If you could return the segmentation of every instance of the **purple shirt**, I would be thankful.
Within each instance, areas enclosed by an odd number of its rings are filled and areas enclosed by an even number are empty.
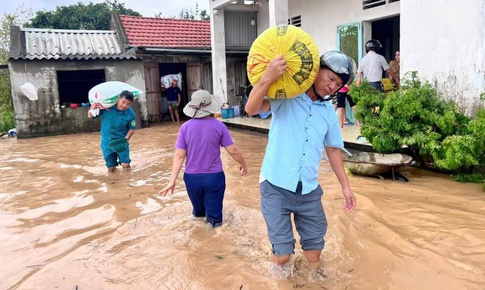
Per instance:
[[[184,123],[180,129],[175,147],[177,149],[186,150],[186,155],[185,172],[190,174],[205,173],[217,173],[223,171],[222,167],[222,163],[220,155],[220,147],[226,147],[234,144],[229,132],[225,124],[218,120],[213,118],[202,118],[200,119],[192,119]]]

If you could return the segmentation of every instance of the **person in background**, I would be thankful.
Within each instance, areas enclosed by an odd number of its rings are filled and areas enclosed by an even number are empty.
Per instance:
[[[382,47],[381,43],[377,40],[372,39],[367,42],[365,46],[367,54],[363,57],[359,64],[356,85],[359,86],[365,78],[369,84],[369,85],[381,92],[383,92],[382,82],[381,84],[382,79],[383,71],[387,72],[392,79],[396,81],[396,85],[399,86],[399,81],[383,56],[377,53]]]
[[[355,104],[352,98],[348,93],[350,89],[348,85],[346,83],[337,93],[337,106],[339,119],[340,127],[343,128],[345,124],[346,125],[353,125],[353,123],[349,121],[348,123],[345,122],[346,118],[346,100],[348,100],[349,105],[352,110],[354,114],[354,116],[356,115],[356,111]],[[359,122],[357,120],[358,126],[360,126]]]
[[[167,88],[165,92],[167,97],[167,101],[172,122],[176,122],[175,121],[179,122],[179,115],[178,106],[180,105],[181,101],[181,91],[179,87],[178,86],[178,82],[175,78],[172,81],[171,87]],[[175,119],[174,117],[175,114]]]
[[[324,192],[318,182],[319,166],[324,150],[340,183],[344,199],[343,210],[350,211],[356,207],[356,201],[344,169],[340,148],[343,148],[343,140],[338,120],[331,100],[336,92],[346,84],[351,83],[355,75],[355,63],[350,57],[338,51],[330,51],[320,56],[320,68],[314,83],[305,93],[290,99],[271,99],[265,98],[271,85],[286,72],[287,63],[281,54],[269,63],[260,80],[254,86],[246,105],[246,111],[251,115],[272,113],[268,141],[260,175],[261,207],[272,248],[270,272],[273,277],[284,279],[291,275],[293,266],[290,262],[290,258],[294,251],[296,241],[293,234],[292,215],[297,231],[301,237],[300,241],[303,252],[314,275],[319,278],[324,275],[320,265],[320,256],[325,244],[324,239],[327,228],[327,222],[321,199]]]
[[[396,88],[399,88],[400,82],[400,51],[396,51],[395,54],[395,60],[390,61],[389,65],[394,74],[396,78],[396,80],[395,81],[391,75],[390,78],[396,86]]]
[[[92,119],[97,118],[102,118],[101,123],[101,147],[108,172],[113,172],[120,163],[123,169],[129,169],[131,163],[129,146],[123,152],[116,152],[107,145],[112,141],[125,138],[129,141],[135,132],[136,126],[136,117],[134,112],[131,107],[134,97],[133,93],[126,91],[122,91],[115,106],[109,109],[102,109],[99,103],[93,103],[90,110],[88,112],[88,118]],[[96,109],[100,109],[98,115],[93,116],[92,110]]]
[[[239,163],[241,175],[246,175],[248,170],[244,157],[235,145],[225,124],[213,117],[214,113],[220,111],[222,101],[219,97],[215,96],[204,90],[198,90],[192,94],[190,102],[184,107],[183,112],[192,119],[182,124],[178,134],[170,181],[159,193],[164,196],[169,192],[173,194],[176,180],[185,160],[184,180],[189,198],[193,207],[192,213],[194,217],[205,217],[207,222],[213,227],[221,226],[223,219],[223,201],[226,185],[219,148],[223,147],[235,161]]]

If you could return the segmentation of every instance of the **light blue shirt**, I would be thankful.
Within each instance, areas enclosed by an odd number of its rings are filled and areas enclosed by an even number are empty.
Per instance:
[[[318,169],[325,146],[343,148],[343,142],[340,127],[332,102],[313,101],[305,93],[295,98],[284,100],[270,100],[272,117],[270,125],[268,142],[261,172],[262,180],[267,180],[274,185],[290,191],[295,192],[299,181],[302,181],[302,194],[307,194],[316,189],[318,185]]]

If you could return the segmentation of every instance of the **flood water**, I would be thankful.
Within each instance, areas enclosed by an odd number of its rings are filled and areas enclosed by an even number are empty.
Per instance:
[[[232,136],[248,162],[249,174],[241,178],[237,163],[223,150],[223,162],[227,180],[223,225],[215,229],[208,228],[202,220],[191,218],[191,206],[180,175],[174,195],[161,198],[157,193],[169,180],[178,124],[163,124],[137,131],[131,141],[132,170],[107,173],[99,146],[99,133],[79,134],[21,140],[0,138],[0,259],[0,289],[312,289],[485,289],[485,194],[479,185],[453,182],[448,176],[412,168],[403,171],[409,183],[350,175],[350,181],[357,198],[357,209],[345,214],[339,184],[328,163],[322,161],[320,181],[325,192],[323,199],[329,225],[321,261],[327,278],[317,281],[310,276],[299,245],[293,258],[296,268],[292,277],[285,281],[272,279],[267,271],[270,248],[260,207],[258,177],[267,139],[266,135],[231,129]]]

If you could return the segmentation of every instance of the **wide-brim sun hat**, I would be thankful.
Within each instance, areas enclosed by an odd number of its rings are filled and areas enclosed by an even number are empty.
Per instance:
[[[222,99],[218,96],[212,94],[205,90],[199,90],[194,92],[191,97],[191,102],[187,103],[183,110],[184,114],[191,118],[203,118],[210,115],[219,112],[223,103]]]

